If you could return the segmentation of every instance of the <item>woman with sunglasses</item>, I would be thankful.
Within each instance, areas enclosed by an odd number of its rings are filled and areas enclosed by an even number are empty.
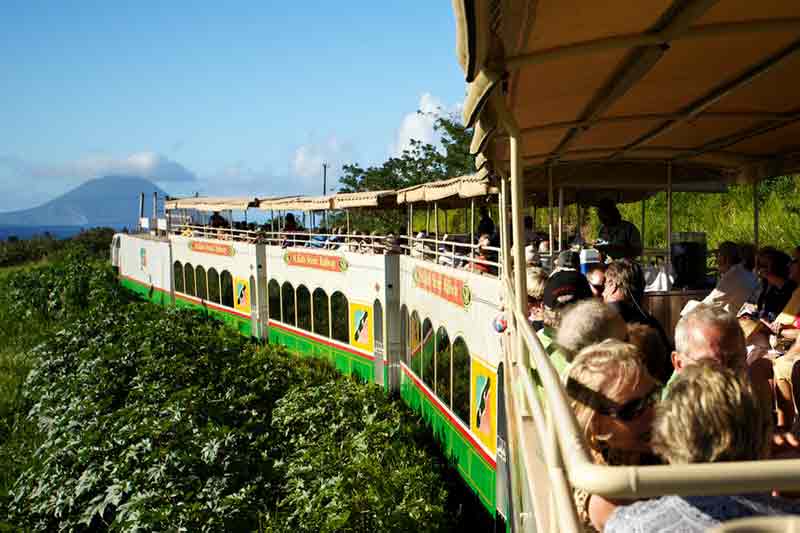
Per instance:
[[[566,387],[579,426],[582,430],[593,459],[596,463],[614,466],[648,464],[653,462],[649,441],[654,412],[654,406],[660,395],[661,386],[649,373],[645,365],[643,356],[634,345],[610,339],[583,349],[577,356],[569,372]],[[574,495],[579,515],[586,531],[602,530],[602,525],[618,504],[597,495],[591,495],[576,489]]]

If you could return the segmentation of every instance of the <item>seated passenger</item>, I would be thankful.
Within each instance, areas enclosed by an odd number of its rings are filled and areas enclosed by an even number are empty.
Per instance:
[[[670,464],[710,463],[767,459],[772,441],[772,420],[769,405],[764,405],[746,378],[735,372],[706,365],[695,365],[686,369],[671,388],[665,401],[659,405],[653,428],[652,448]],[[641,533],[659,531],[701,532],[722,522],[750,516],[800,514],[800,506],[794,502],[763,493],[757,494],[714,496],[665,496],[618,507],[606,522],[604,531],[611,533]]]
[[[209,220],[209,225],[214,228],[225,228],[229,227],[229,223],[224,217],[220,215],[219,211],[214,211],[211,216]]]
[[[671,353],[664,344],[658,332],[652,327],[642,324],[631,323],[627,325],[627,341],[637,347],[644,357],[645,364],[650,374],[662,384],[667,382],[673,374],[673,368],[671,360]]]
[[[527,282],[526,283],[528,298],[528,320],[536,333],[544,327],[543,318],[543,307],[544,287],[548,277],[545,271],[538,267],[528,267],[526,271]]]
[[[762,290],[757,302],[757,311],[759,316],[766,319],[770,322],[774,320],[788,302],[798,284],[789,279],[789,256],[773,248],[765,248],[759,252],[757,260],[758,267],[757,272],[762,284]]]
[[[617,260],[608,265],[605,274],[605,281],[603,295],[604,301],[619,312],[626,323],[639,323],[647,325],[657,330],[666,348],[671,349],[671,343],[660,323],[642,308],[641,301],[644,290],[644,280],[641,268],[630,260]]]
[[[722,307],[726,312],[737,313],[742,306],[754,293],[758,287],[758,279],[752,271],[746,269],[742,262],[738,247],[734,242],[726,241],[720,244],[717,254],[717,261],[720,277],[716,286],[708,296],[701,301],[705,305]]]
[[[587,269],[586,277],[590,285],[593,295],[598,298],[602,299],[602,297],[605,285],[605,272],[606,266],[602,263],[595,263]]]
[[[477,229],[477,234],[486,234],[490,235],[494,234],[495,230],[495,225],[493,221],[490,217],[488,207],[484,205],[480,207],[480,218]]]
[[[586,348],[577,355],[567,377],[566,389],[578,424],[589,447],[589,453],[596,464],[616,466],[646,464],[653,461],[648,440],[654,415],[654,406],[660,392],[660,385],[649,374],[643,362],[642,356],[634,346],[617,340],[607,340]],[[592,526],[601,531],[605,520],[620,502],[614,502],[598,495],[592,495],[575,488],[573,494],[579,518],[586,529],[591,530]]]
[[[554,367],[562,378],[568,369],[568,361],[556,343],[556,336],[561,322],[562,314],[567,307],[580,301],[591,298],[591,291],[584,276],[578,272],[572,271],[561,271],[549,277],[545,284],[543,294],[543,319],[544,327],[536,333],[541,343],[549,356]]]
[[[563,315],[557,334],[556,341],[566,360],[571,363],[577,353],[587,346],[599,343],[607,339],[625,340],[627,335],[626,323],[616,311],[601,301],[593,298],[574,303]]]
[[[744,335],[734,315],[719,308],[700,306],[683,317],[677,323],[675,331],[675,349],[671,355],[671,362],[674,370],[664,389],[663,397],[666,397],[668,390],[684,369],[699,362],[710,362],[721,367],[742,371],[746,369],[746,349]]]

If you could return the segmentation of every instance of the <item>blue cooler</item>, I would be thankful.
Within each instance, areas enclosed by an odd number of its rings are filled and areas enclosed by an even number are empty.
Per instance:
[[[592,265],[601,263],[601,257],[600,252],[596,249],[590,248],[580,250],[580,269],[581,273],[586,274],[589,269]]]

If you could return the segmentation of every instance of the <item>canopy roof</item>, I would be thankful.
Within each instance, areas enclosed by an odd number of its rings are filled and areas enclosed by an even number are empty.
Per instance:
[[[504,172],[508,169],[509,143],[500,136],[501,126],[514,122],[520,133],[520,149],[528,180],[541,178],[543,168],[575,167],[577,174],[598,168],[578,165],[587,162],[614,163],[618,167],[635,162],[638,175],[662,174],[667,162],[688,181],[749,181],[800,169],[800,44],[800,4],[795,0],[609,0],[601,3],[576,0],[453,0],[457,23],[457,53],[469,85],[464,107],[464,121],[475,128],[471,149],[479,166],[487,163]]]
[[[397,204],[435,201],[472,198],[497,193],[496,188],[492,186],[487,169],[482,169],[477,173],[408,187],[397,191]]]
[[[259,200],[258,207],[263,210],[307,211],[318,211],[331,209],[331,198],[324,196],[313,197],[295,196],[288,197]]]
[[[369,191],[349,193],[338,193],[332,196],[333,209],[342,209],[360,207],[383,207],[392,205],[397,193],[392,190],[385,190],[381,191]]]
[[[244,210],[257,205],[258,199],[254,197],[190,197],[188,198],[173,199],[165,201],[165,210],[188,209],[211,212],[229,210]]]

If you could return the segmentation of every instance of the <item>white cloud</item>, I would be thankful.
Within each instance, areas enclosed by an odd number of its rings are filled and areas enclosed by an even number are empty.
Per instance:
[[[163,182],[193,181],[197,176],[181,164],[157,153],[151,152],[139,152],[121,157],[117,157],[101,154],[87,156],[77,160],[61,163],[35,163],[11,156],[0,157],[0,171],[13,175],[20,179],[54,179],[58,180],[73,179],[88,179],[111,175],[130,175]]]
[[[447,106],[438,98],[426,92],[420,96],[417,110],[406,114],[402,119],[400,125],[395,134],[395,138],[389,149],[390,155],[396,157],[402,155],[403,151],[411,148],[411,141],[416,140],[426,143],[438,145],[440,135],[434,129],[435,120],[441,116],[456,112],[461,108],[460,104]]]
[[[312,141],[297,147],[293,152],[289,166],[289,175],[297,179],[294,183],[295,190],[317,194],[322,192],[323,163],[327,163],[327,189],[337,188],[338,180],[342,165],[352,160],[354,151],[350,143],[342,141],[334,134],[321,141]]]

